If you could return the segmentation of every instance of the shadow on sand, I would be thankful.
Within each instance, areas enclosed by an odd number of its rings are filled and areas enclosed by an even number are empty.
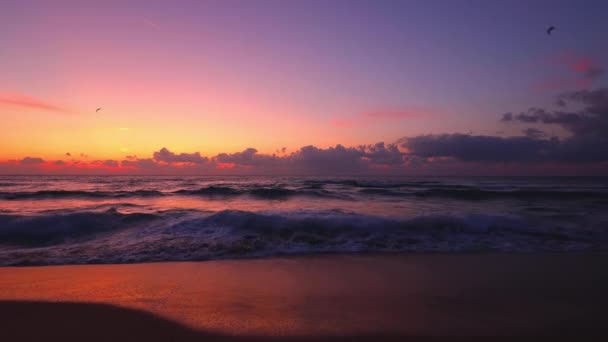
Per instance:
[[[344,341],[499,341],[546,340],[551,341],[560,340],[559,337],[530,339],[498,337],[432,337],[410,336],[360,336],[326,337],[240,337],[216,334],[193,329],[144,311],[124,308],[105,304],[43,302],[20,301],[0,301],[0,336],[2,341],[126,341],[216,341],[252,342],[263,341],[299,341],[306,342],[329,341],[333,342]]]

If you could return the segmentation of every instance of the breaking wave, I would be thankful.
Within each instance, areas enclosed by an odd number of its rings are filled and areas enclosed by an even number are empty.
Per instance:
[[[364,186],[356,182],[334,182],[317,183],[309,182],[306,187],[297,187],[263,186],[242,188],[218,185],[212,185],[195,189],[185,189],[170,191],[164,191],[141,189],[129,191],[97,191],[75,190],[45,190],[29,192],[0,192],[0,199],[9,200],[30,200],[64,198],[111,199],[138,197],[156,197],[178,195],[207,197],[211,199],[216,198],[234,197],[247,195],[251,197],[264,200],[285,199],[300,196],[327,198],[352,199],[352,193],[362,196],[380,196],[427,199],[437,198],[461,200],[477,200],[510,199],[525,200],[534,199],[569,200],[585,199],[608,200],[608,193],[605,189],[591,190],[576,190],[556,188],[524,188],[488,189],[459,185],[437,185],[430,187],[419,185],[414,186],[399,184],[368,184]],[[344,189],[324,188],[326,184],[348,184],[351,188]]]
[[[291,254],[373,252],[450,252],[509,251],[517,252],[604,251],[608,249],[606,226],[573,227],[549,225],[514,216],[466,215],[462,216],[428,215],[405,219],[351,213],[338,210],[316,211],[253,212],[233,210],[225,210],[212,213],[198,212],[192,213],[122,214],[113,209],[102,212],[86,212],[71,214],[34,216],[30,217],[5,215],[0,215],[0,264],[9,265],[93,263],[122,263],[179,260],[202,260],[224,258],[241,258]]]
[[[134,224],[145,222],[154,219],[156,215],[139,213],[131,214],[122,214],[113,209],[102,212],[84,212],[65,214],[30,216],[0,215],[0,240],[2,244],[28,246],[36,246],[58,244],[70,241],[80,241],[86,238],[92,239],[100,234],[130,227]]]

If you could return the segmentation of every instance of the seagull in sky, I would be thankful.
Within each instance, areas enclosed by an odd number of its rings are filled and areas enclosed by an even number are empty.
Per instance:
[[[103,109],[101,108],[101,106],[100,108],[97,108],[95,112],[97,113],[98,112]]]
[[[552,35],[552,31],[553,31],[557,28],[554,26],[550,26],[546,31],[548,35]]]

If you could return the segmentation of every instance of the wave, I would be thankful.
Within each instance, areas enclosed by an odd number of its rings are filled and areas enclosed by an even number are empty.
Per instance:
[[[315,191],[306,189],[300,189],[296,190],[278,187],[265,187],[246,189],[239,189],[222,186],[209,186],[193,190],[184,189],[171,192],[165,192],[153,190],[117,191],[94,191],[72,190],[46,190],[31,192],[0,192],[0,199],[11,200],[24,200],[47,199],[70,198],[81,198],[96,199],[138,197],[156,197],[174,195],[206,196],[209,197],[223,197],[247,195],[261,199],[284,199],[296,196],[335,197],[340,197],[337,195],[333,195],[329,192],[324,190],[319,190]]]
[[[323,198],[346,199],[352,199],[352,192],[335,189],[330,190],[308,184],[308,187],[300,188],[270,187],[266,186],[239,188],[235,187],[212,185],[196,189],[185,189],[169,192],[153,190],[111,191],[55,190],[45,190],[30,192],[0,192],[0,199],[9,200],[26,200],[72,198],[103,199],[115,199],[135,197],[156,197],[176,195],[189,196],[201,196],[211,198],[221,198],[247,195],[254,198],[266,200],[285,199],[301,196]],[[452,185],[443,185],[420,189],[414,189],[410,186],[406,187],[398,186],[381,186],[369,184],[365,186],[357,186],[356,193],[362,196],[378,196],[412,198],[440,198],[470,201],[501,199],[530,200],[539,199],[562,200],[577,200],[581,199],[596,200],[608,200],[608,191],[602,190],[565,190],[561,188],[501,188],[491,189]]]
[[[326,185],[339,185],[358,188],[360,192],[368,192],[368,189],[374,189],[370,193],[374,190],[384,189],[389,190],[425,189],[427,189],[435,187],[443,189],[465,190],[476,189],[476,187],[472,185],[460,184],[451,184],[438,181],[402,181],[380,180],[353,180],[310,180],[304,181],[304,184],[314,188],[322,188]]]
[[[26,192],[0,192],[0,198],[7,200],[41,199],[68,198],[114,198],[137,197],[148,197],[161,196],[166,195],[162,192],[153,190],[117,191],[115,192],[107,191],[95,191],[73,190],[40,190],[42,191]]]
[[[226,197],[248,195],[256,198],[265,199],[284,199],[297,196],[330,197],[340,197],[336,194],[333,194],[328,191],[322,190],[298,189],[291,189],[279,187],[264,187],[241,189],[223,186],[208,186],[194,190],[179,190],[174,192],[174,194],[187,195],[192,195],[214,197]]]
[[[178,190],[173,193],[184,195],[191,195],[214,196],[227,196],[238,195],[242,194],[242,191],[230,187],[220,186],[210,186],[206,187],[194,190]]]
[[[362,188],[390,188],[413,187],[427,187],[433,185],[440,184],[440,181],[427,181],[405,182],[401,181],[397,182],[388,180],[357,180],[353,179],[339,180],[310,180],[304,181],[304,184],[315,187],[322,187],[325,185],[339,185]],[[459,185],[446,185],[443,186],[449,187],[453,186],[458,187],[462,187]]]
[[[421,198],[428,199],[437,198],[452,199],[466,201],[473,201],[503,199],[526,200],[577,200],[581,199],[594,200],[601,200],[608,199],[608,192],[602,191],[567,191],[560,189],[516,189],[498,190],[471,188],[466,189],[434,188],[414,191],[406,189],[366,188],[358,190],[359,194],[393,197],[414,198]]]
[[[510,199],[544,199],[565,200],[588,199],[608,199],[608,192],[602,191],[584,191],[553,189],[524,189],[506,190],[472,189],[460,190],[437,188],[432,188],[427,190],[419,191],[412,193],[418,197],[438,197],[468,200],[501,199],[501,198]]]
[[[106,212],[28,217],[0,216],[0,239],[4,246],[0,246],[0,264],[130,263],[134,262],[255,257],[290,254],[379,252],[466,252],[489,251],[527,252],[550,251],[595,251],[608,249],[608,229],[603,226],[570,228],[530,221],[520,217],[506,216],[474,215],[459,216],[431,215],[405,219],[349,213],[337,210],[317,211],[253,212],[230,210],[182,215],[174,213],[144,214],[123,214],[111,210]]]
[[[63,243],[72,240],[80,240],[86,238],[94,238],[99,234],[125,228],[133,224],[149,221],[158,217],[152,214],[137,213],[131,214],[121,214],[114,209],[110,209],[104,212],[82,212],[78,213],[32,216],[0,215],[0,240],[3,244],[33,246],[52,245]]]

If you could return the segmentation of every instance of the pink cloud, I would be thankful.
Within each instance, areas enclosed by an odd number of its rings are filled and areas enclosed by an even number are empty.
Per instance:
[[[362,114],[367,117],[377,118],[396,119],[418,118],[426,116],[425,114],[420,112],[408,111],[378,111],[374,112],[370,112],[364,113]]]
[[[541,91],[553,90],[576,89],[587,89],[591,87],[596,80],[604,74],[604,70],[593,58],[569,52],[565,52],[549,60],[549,65],[553,66],[557,66],[561,75],[552,77],[533,85],[533,89]]]
[[[24,107],[32,109],[38,109],[47,111],[62,112],[70,112],[66,108],[43,100],[35,97],[23,94],[13,93],[0,93],[0,105]]]
[[[161,28],[159,24],[146,17],[144,17],[143,20],[146,25],[156,30],[160,30],[160,28]]]
[[[409,119],[426,118],[432,116],[432,112],[429,108],[411,106],[411,107],[392,109],[383,109],[363,112],[355,116],[349,117],[335,118],[330,120],[330,124],[333,126],[343,128],[349,128],[359,126],[367,125],[379,122],[383,122],[397,120]]]
[[[350,128],[356,125],[358,121],[354,119],[356,118],[344,118],[342,119],[331,119],[330,122],[331,125],[336,127],[345,128]]]
[[[567,56],[563,59],[562,64],[564,65],[571,71],[580,75],[585,78],[592,79],[598,78],[604,72],[602,68],[595,62],[591,58],[583,56]]]
[[[550,91],[555,90],[576,89],[581,90],[590,88],[592,86],[593,80],[588,79],[574,78],[553,78],[555,79],[546,80],[533,85],[532,88],[538,91]]]

